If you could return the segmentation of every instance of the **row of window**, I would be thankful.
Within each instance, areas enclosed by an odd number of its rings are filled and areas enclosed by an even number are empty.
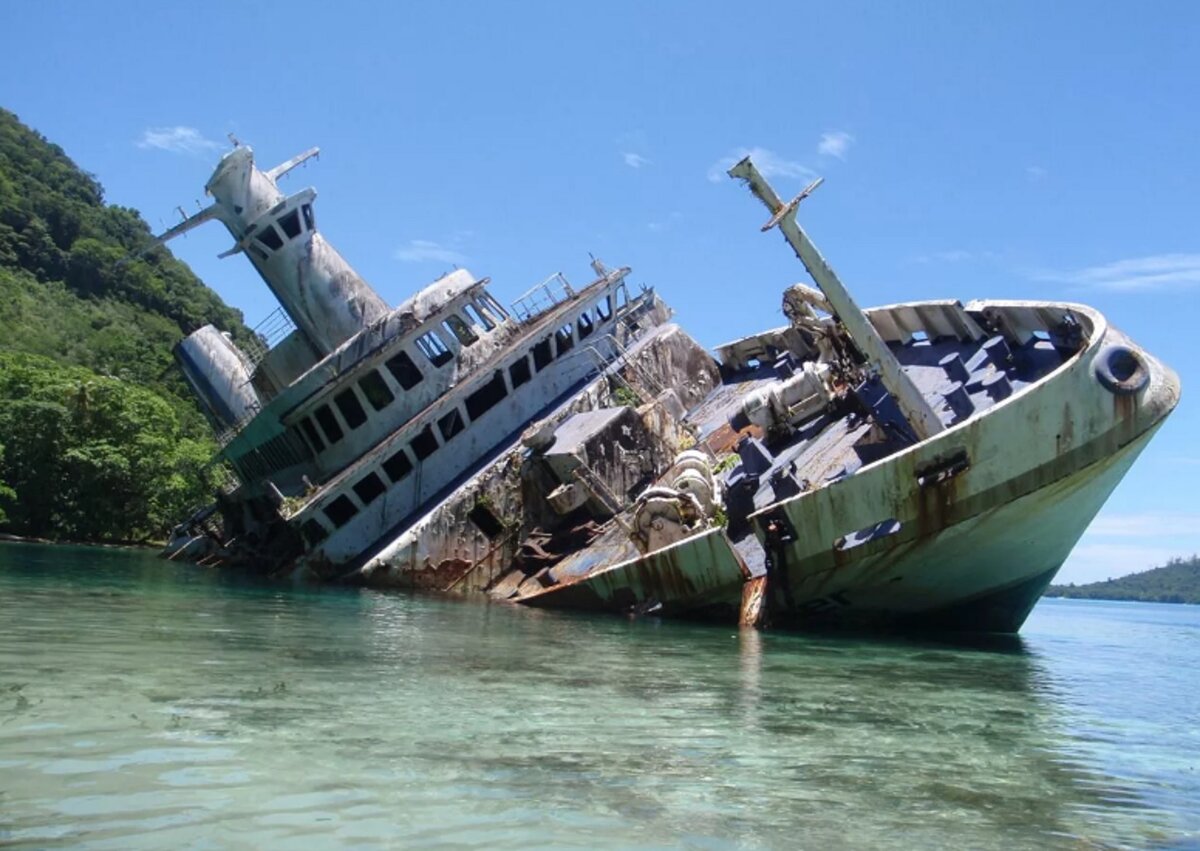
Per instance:
[[[304,204],[298,209],[293,209],[277,219],[276,223],[285,236],[281,237],[274,224],[268,223],[259,226],[254,238],[261,246],[250,243],[249,248],[259,259],[265,261],[268,255],[262,246],[271,251],[276,251],[283,247],[284,243],[298,237],[302,232],[301,218],[303,218],[303,229],[311,232],[316,229],[311,204]]]
[[[591,335],[599,325],[612,317],[612,302],[610,296],[599,302],[593,310],[584,312],[576,322],[568,323],[534,345],[529,352],[509,365],[505,382],[505,370],[497,369],[490,380],[466,396],[461,409],[456,407],[422,428],[406,445],[402,446],[382,463],[378,471],[368,473],[351,486],[363,508],[409,475],[415,467],[414,457],[418,463],[426,460],[507,396],[532,378],[533,369],[540,371],[575,347],[575,328],[581,340]],[[345,493],[330,501],[323,509],[324,515],[335,528],[344,527],[360,510]],[[314,518],[309,518],[300,530],[313,547],[327,536],[326,528]],[[388,485],[380,478],[380,472],[387,477]]]
[[[485,292],[480,292],[477,301],[469,301],[463,307],[464,314],[473,318],[469,323],[456,314],[450,314],[441,324],[464,346],[471,345],[480,338],[474,328],[489,331],[495,328],[504,315],[497,302]],[[300,421],[300,427],[316,453],[341,441],[345,432],[329,405],[325,404]],[[395,394],[379,370],[371,369],[357,383],[363,397],[374,410],[381,411],[394,401]],[[402,351],[385,362],[384,366],[402,390],[409,391],[423,380],[423,374],[408,354]],[[455,355],[437,331],[429,330],[414,339],[415,348],[436,368],[449,363]],[[333,400],[346,426],[354,431],[369,418],[352,386],[336,395]]]

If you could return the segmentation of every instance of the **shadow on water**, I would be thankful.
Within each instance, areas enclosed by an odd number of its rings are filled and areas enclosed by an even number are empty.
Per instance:
[[[1026,637],[964,645],[961,637],[765,632],[648,619],[633,620],[346,589],[300,588],[160,562],[144,553],[0,545],[0,616],[9,626],[0,639],[0,840],[93,839],[117,847],[135,833],[172,846],[225,835],[253,844],[382,840],[488,846],[566,843],[789,847],[1063,847],[1171,844],[1198,827],[1195,777],[1163,768],[1157,737],[1179,718],[1139,717],[1109,693],[1114,681],[1131,678],[1127,644],[1147,669],[1156,664],[1136,620],[1060,605],[1037,615]],[[1195,740],[1178,731],[1171,745],[1195,764]]]

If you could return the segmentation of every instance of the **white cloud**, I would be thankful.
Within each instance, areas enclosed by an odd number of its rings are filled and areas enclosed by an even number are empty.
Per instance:
[[[1093,521],[1072,553],[1055,581],[1059,583],[1074,582],[1078,584],[1105,580],[1161,566],[1174,557],[1185,557],[1200,551],[1200,512],[1168,512],[1102,513]]]
[[[453,248],[428,240],[414,239],[394,252],[394,258],[404,262],[436,262],[445,264],[464,265],[466,261],[465,256]]]
[[[719,182],[727,178],[727,171],[744,158],[748,156],[752,159],[759,172],[766,178],[781,177],[794,177],[809,180],[815,179],[817,173],[801,163],[783,158],[771,150],[759,147],[749,148],[738,148],[738,149],[714,163],[708,170],[707,179],[712,182]]]
[[[671,228],[682,219],[682,214],[678,211],[672,211],[665,219],[648,223],[647,228],[653,232],[659,232],[667,230]]]
[[[1073,284],[1083,287],[1119,292],[1142,292],[1190,289],[1200,284],[1200,254],[1160,254],[1122,260],[1065,272],[1039,272],[1034,275],[1035,279]]]
[[[1047,175],[1046,169],[1040,166],[1034,165],[1026,167],[1026,175],[1031,182],[1037,182],[1043,180]]]
[[[210,153],[222,147],[220,143],[206,138],[195,128],[183,126],[146,128],[141,138],[136,144],[141,149],[156,149],[192,155],[200,155]]]
[[[633,152],[624,152],[622,155],[624,163],[631,168],[638,169],[650,164],[652,162],[645,157]]]
[[[1093,521],[1087,532],[1088,536],[1125,537],[1145,537],[1160,538],[1183,535],[1190,535],[1200,528],[1200,512],[1144,512],[1125,514],[1102,514]]]
[[[1083,584],[1115,578],[1161,566],[1174,557],[1185,557],[1194,552],[1159,546],[1146,546],[1131,544],[1091,544],[1081,543],[1073,551],[1054,581],[1057,584]]]
[[[854,143],[855,138],[852,134],[838,130],[823,133],[818,144],[817,151],[820,155],[835,157],[844,161],[849,148]]]

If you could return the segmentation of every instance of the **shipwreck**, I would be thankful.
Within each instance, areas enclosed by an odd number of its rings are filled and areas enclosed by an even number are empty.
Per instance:
[[[730,170],[767,208],[765,231],[779,230],[813,280],[783,291],[784,325],[706,351],[671,320],[671,311],[654,289],[629,287],[629,271],[592,260],[590,281],[577,287],[555,273],[506,307],[491,294],[488,280],[458,268],[391,309],[317,230],[313,188],[285,196],[276,182],[316,149],[264,172],[241,145],[225,154],[206,187],[214,203],[160,236],[165,241],[211,219],[223,223],[235,241],[226,255],[244,254],[282,305],[247,349],[209,325],[182,340],[175,355],[217,433],[222,484],[212,503],[178,525],[165,555],[310,580],[481,596],[516,604],[805,627],[828,624],[1016,632],[1098,510],[1179,400],[1179,378],[1087,306],[1055,302],[947,300],[861,309],[797,222],[797,210],[819,181],[786,204],[746,159]]]

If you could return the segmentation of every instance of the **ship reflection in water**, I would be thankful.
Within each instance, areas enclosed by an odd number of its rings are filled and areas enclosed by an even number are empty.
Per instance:
[[[388,844],[766,847],[1144,847],[1183,844],[1200,829],[1197,722],[1187,655],[1200,637],[1200,612],[1194,607],[1048,601],[1035,608],[1022,637],[997,650],[920,641],[745,631],[644,618],[629,620],[348,589],[296,590],[117,552],[0,545],[0,841],[39,846],[140,847]]]

